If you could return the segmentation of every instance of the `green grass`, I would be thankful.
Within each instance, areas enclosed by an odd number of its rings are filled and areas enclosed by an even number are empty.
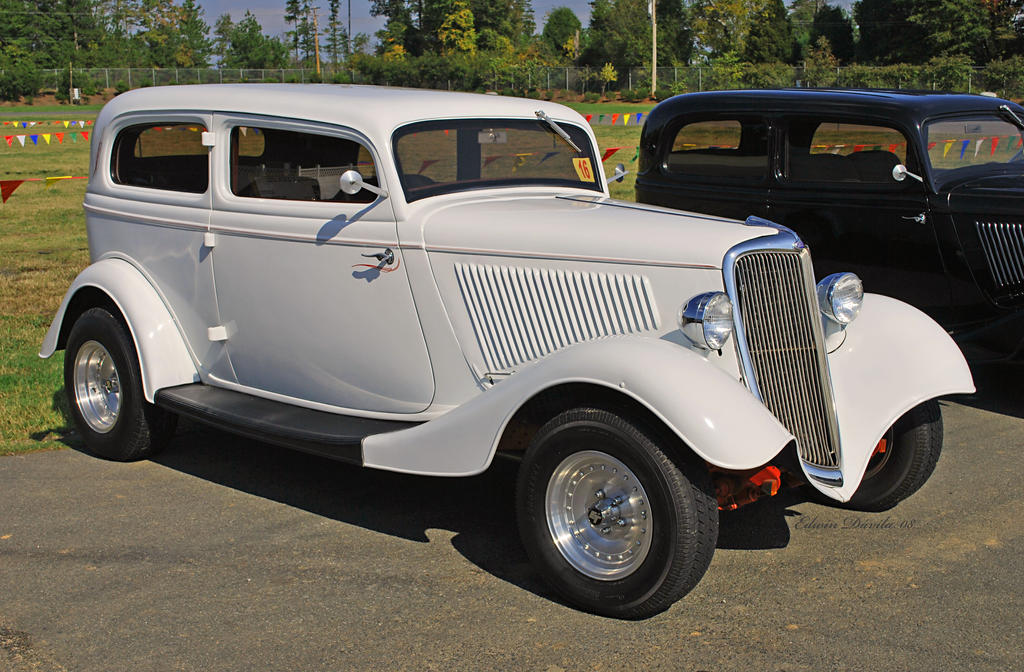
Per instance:
[[[19,117],[35,117],[45,114],[52,115],[56,118],[78,119],[83,118],[87,119],[94,118],[96,114],[102,107],[104,103],[94,103],[81,105],[32,105],[0,106],[0,119],[15,119]]]
[[[63,352],[45,361],[37,356],[39,347],[60,302],[75,276],[89,263],[82,205],[86,180],[64,180],[45,188],[42,182],[23,183],[0,210],[0,455],[61,447],[76,442],[67,414],[61,373]],[[63,145],[57,143],[21,146],[15,141],[12,148],[0,141],[0,180],[67,175],[87,175],[90,143],[80,137],[76,143],[66,137]],[[640,126],[594,126],[602,154],[607,147],[625,147],[604,163],[609,175],[618,161],[625,163],[630,172],[622,184],[612,183],[612,196],[632,201],[636,162],[631,162],[640,134]],[[58,109],[59,113],[72,108],[75,120],[94,118],[78,107]],[[0,135],[29,134],[28,130],[0,126]],[[0,108],[0,116],[18,119],[18,114],[5,115],[11,108]],[[64,131],[63,127],[48,127],[45,132]],[[599,110],[623,111],[617,105]],[[51,118],[61,120],[71,115],[55,114]]]

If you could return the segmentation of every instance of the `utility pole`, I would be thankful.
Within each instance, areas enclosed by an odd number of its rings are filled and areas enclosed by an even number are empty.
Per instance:
[[[73,95],[74,88],[73,85],[73,67],[71,62],[69,62],[69,104],[74,104]]]
[[[651,97],[654,98],[657,85],[657,41],[656,18],[656,0],[649,0],[649,6],[652,23],[652,59],[651,82]]]
[[[318,17],[318,8],[313,7],[313,15],[315,48],[316,73],[318,78],[320,78],[321,72],[320,49],[319,40]]]

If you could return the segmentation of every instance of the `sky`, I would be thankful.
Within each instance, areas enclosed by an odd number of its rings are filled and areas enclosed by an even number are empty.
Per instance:
[[[229,13],[235,21],[242,17],[247,9],[251,11],[263,26],[266,33],[275,36],[283,35],[285,28],[283,17],[285,0],[270,3],[266,0],[198,0],[197,4],[205,9],[205,20],[212,26],[221,14]],[[341,0],[341,13],[343,22],[347,21],[348,5],[351,1],[352,34],[367,33],[373,42],[374,33],[384,26],[383,18],[371,17],[369,13],[370,4],[369,0]],[[543,27],[546,14],[556,7],[568,6],[576,13],[585,27],[588,23],[590,16],[589,0],[533,0],[532,4],[539,31]],[[320,18],[321,23],[326,21],[327,0],[322,0],[319,4],[321,9]]]

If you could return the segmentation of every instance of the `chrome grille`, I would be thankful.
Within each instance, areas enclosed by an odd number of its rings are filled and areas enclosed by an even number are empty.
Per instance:
[[[1020,223],[977,222],[976,227],[990,271],[997,289],[1024,286],[1024,226]]]
[[[753,380],[748,383],[767,407],[796,438],[801,459],[812,465],[827,468],[839,468],[838,430],[821,333],[821,318],[816,304],[809,254],[788,250],[764,250],[745,254],[736,260],[734,269],[737,309],[740,325],[737,335],[749,361]]]

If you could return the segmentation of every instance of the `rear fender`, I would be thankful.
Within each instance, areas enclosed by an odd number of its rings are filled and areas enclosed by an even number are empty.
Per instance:
[[[155,392],[162,388],[199,381],[199,375],[175,321],[151,283],[132,264],[120,259],[105,259],[90,265],[78,275],[67,292],[45,337],[39,355],[46,359],[62,347],[77,315],[68,315],[68,309],[75,297],[85,288],[93,288],[105,294],[120,312],[128,326],[138,354],[144,394],[147,401],[153,402]]]
[[[492,460],[505,427],[518,409],[537,395],[560,384],[583,383],[610,388],[644,405],[701,458],[724,469],[747,469],[765,464],[793,438],[743,385],[696,352],[667,341],[648,338],[624,337],[601,339],[566,348],[532,364],[442,416],[411,429],[368,437],[363,443],[363,459],[366,466],[411,473],[445,476],[463,476],[483,472]]]

